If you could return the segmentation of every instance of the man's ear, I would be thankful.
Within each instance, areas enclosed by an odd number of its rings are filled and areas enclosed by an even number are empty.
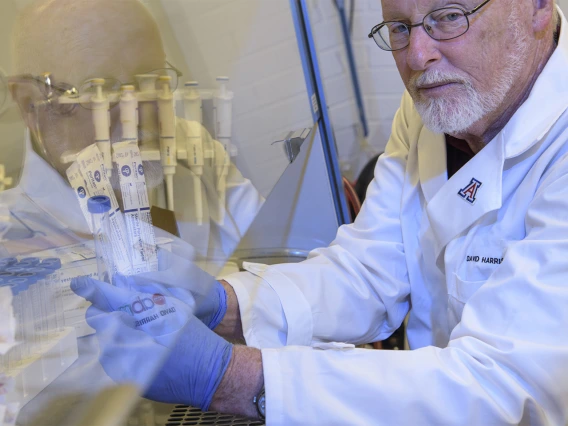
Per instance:
[[[557,12],[553,0],[532,0],[533,12],[532,25],[533,23],[533,29],[535,33],[538,33],[546,30],[549,26],[553,20],[554,16]]]
[[[34,116],[33,105],[34,100],[39,98],[41,95],[38,88],[34,84],[28,83],[15,83],[11,82],[8,87],[13,100],[18,105],[22,119],[27,127],[33,130],[37,127],[36,124],[37,122]]]

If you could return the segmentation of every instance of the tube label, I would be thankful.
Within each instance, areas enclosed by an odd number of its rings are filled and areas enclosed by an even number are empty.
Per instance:
[[[67,170],[66,172],[69,182],[71,186],[74,190],[76,195],[82,212],[88,225],[91,232],[93,232],[90,215],[88,211],[87,205],[87,201],[91,194],[89,194],[87,185],[83,177],[80,172],[78,163],[74,162]]]
[[[109,214],[112,237],[111,239],[113,251],[115,271],[123,275],[131,275],[132,271],[129,251],[127,246],[126,231],[123,217],[113,190],[107,176],[103,156],[95,143],[84,149],[78,154],[77,163],[81,174],[87,186],[89,196],[93,196],[104,195],[109,197],[111,201],[111,210]]]
[[[157,271],[158,267],[155,236],[153,228],[141,154],[136,142],[131,141],[113,144],[114,160],[117,165],[124,206],[124,212],[132,256],[132,264],[134,273]]]

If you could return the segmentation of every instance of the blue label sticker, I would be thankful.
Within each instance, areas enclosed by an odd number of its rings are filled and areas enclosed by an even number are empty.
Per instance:
[[[101,182],[101,175],[100,171],[96,170],[98,171],[95,171],[94,175],[95,179],[97,182]]]
[[[141,163],[138,167],[138,171],[139,175],[144,175],[144,169],[142,164]]]
[[[81,187],[80,186],[77,190],[78,196],[81,198],[85,198],[86,196],[86,192],[85,188]]]
[[[121,173],[122,171],[123,176],[128,177],[131,175],[131,170],[129,166],[127,165],[126,165],[121,168]]]

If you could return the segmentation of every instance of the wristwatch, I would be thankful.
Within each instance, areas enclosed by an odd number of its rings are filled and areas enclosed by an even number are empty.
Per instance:
[[[265,391],[265,387],[263,386],[261,390],[258,395],[257,395],[253,398],[253,402],[255,405],[258,413],[261,419],[264,420],[266,419],[266,404]]]

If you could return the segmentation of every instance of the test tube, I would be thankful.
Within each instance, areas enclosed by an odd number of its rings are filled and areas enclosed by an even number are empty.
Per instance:
[[[110,237],[109,213],[111,208],[110,198],[106,196],[93,196],[88,201],[88,210],[91,215],[92,227],[95,246],[95,251],[97,262],[97,273],[99,281],[112,283],[112,278],[114,267]]]
[[[62,331],[65,326],[64,306],[63,299],[64,295],[61,287],[61,283],[57,272],[62,266],[60,258],[47,258],[42,261],[40,265],[45,268],[51,271],[46,278],[47,287],[51,296],[52,304],[55,311],[55,320],[57,331]]]
[[[28,280],[25,278],[18,277],[8,278],[7,283],[12,289],[13,294],[17,294],[20,298],[19,304],[21,315],[21,319],[23,342],[21,350],[22,358],[24,359],[30,357],[35,347],[35,333],[33,323],[33,309],[30,297]]]
[[[0,271],[2,271],[6,269],[8,267],[13,266],[16,262],[17,264],[17,259],[15,258],[3,258],[1,259],[0,260]]]
[[[38,278],[37,285],[41,296],[42,314],[44,329],[45,340],[49,340],[55,333],[57,328],[55,307],[51,290],[47,283],[46,277],[52,273],[52,269],[44,268],[39,266],[37,267],[28,268],[28,272],[35,274]]]
[[[26,269],[26,272],[21,273],[16,277],[26,279],[29,286],[29,290],[31,305],[33,312],[34,342],[38,349],[41,349],[46,342],[46,321],[43,303],[42,287],[39,283],[40,277]]]

